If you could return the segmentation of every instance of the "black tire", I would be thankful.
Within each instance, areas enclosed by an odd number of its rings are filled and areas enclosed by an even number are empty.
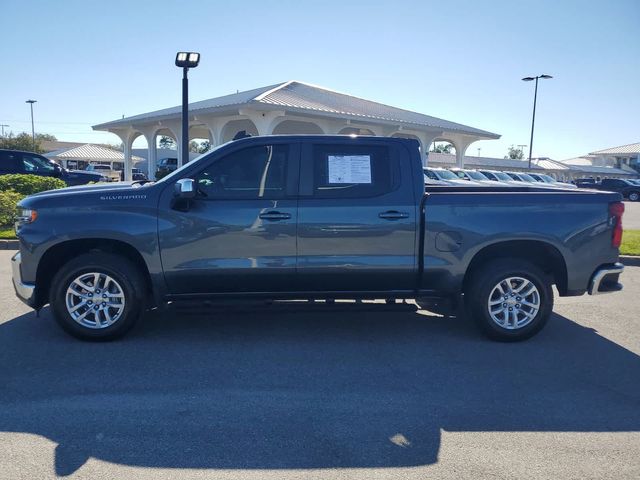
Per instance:
[[[640,201],[640,192],[636,191],[631,191],[628,196],[629,200],[635,202]]]
[[[58,323],[67,333],[82,340],[101,341],[113,340],[123,336],[134,326],[145,307],[145,280],[138,268],[125,258],[115,254],[100,252],[90,252],[79,256],[69,261],[57,272],[52,281],[49,300],[55,318]],[[93,329],[82,325],[73,319],[66,306],[66,296],[67,290],[73,281],[84,273],[103,273],[109,276],[119,284],[124,295],[124,308],[115,322],[108,326]]]
[[[465,306],[467,314],[471,316],[483,333],[492,339],[500,341],[510,342],[526,340],[539,332],[546,324],[553,310],[553,298],[552,281],[542,270],[532,263],[516,258],[505,258],[485,263],[478,267],[472,275],[465,292]],[[534,283],[539,295],[539,310],[529,322],[521,327],[510,329],[500,325],[494,320],[490,314],[488,305],[492,292],[500,281],[510,277],[520,277]],[[532,314],[533,309],[529,309]]]

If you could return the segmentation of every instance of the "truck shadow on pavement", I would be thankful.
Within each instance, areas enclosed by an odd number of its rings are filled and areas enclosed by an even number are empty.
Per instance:
[[[441,431],[560,431],[597,432],[640,431],[640,357],[562,316],[555,315],[540,336],[520,344],[499,344],[484,339],[463,319],[448,319],[417,312],[414,306],[399,305],[291,306],[216,310],[195,315],[176,311],[147,319],[123,341],[93,344],[73,340],[59,330],[46,309],[39,319],[31,312],[0,325],[0,368],[2,383],[0,402],[0,431],[39,434],[56,442],[55,472],[66,476],[78,470],[90,457],[132,466],[213,469],[283,469],[416,466],[437,462]]]

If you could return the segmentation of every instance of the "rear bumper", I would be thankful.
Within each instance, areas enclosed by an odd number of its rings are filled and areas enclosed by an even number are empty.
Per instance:
[[[588,293],[591,295],[598,295],[604,293],[609,293],[619,291],[623,289],[623,285],[619,281],[619,275],[624,271],[624,266],[620,263],[613,263],[615,264],[602,265],[593,273],[589,285]]]
[[[35,302],[35,284],[25,283],[22,281],[21,268],[21,255],[19,251],[11,258],[12,266],[12,276],[13,284],[17,297],[32,308],[34,308]]]

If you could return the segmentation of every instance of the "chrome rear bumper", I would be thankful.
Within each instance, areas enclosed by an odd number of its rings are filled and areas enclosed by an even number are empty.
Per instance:
[[[18,251],[11,259],[12,265],[12,278],[15,291],[18,298],[28,305],[33,307],[35,298],[35,284],[23,283],[21,273],[21,255]]]
[[[624,266],[620,263],[613,264],[602,266],[597,269],[592,276],[589,286],[588,293],[591,295],[598,295],[604,293],[616,292],[622,290],[623,286],[618,280],[619,276],[624,271]]]

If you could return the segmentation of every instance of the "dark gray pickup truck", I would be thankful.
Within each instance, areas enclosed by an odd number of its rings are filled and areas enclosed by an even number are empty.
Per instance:
[[[620,291],[618,253],[622,232],[621,218],[624,209],[619,193],[522,187],[511,188],[431,186],[425,191],[419,145],[413,140],[377,137],[321,136],[275,136],[247,138],[222,145],[155,183],[137,182],[104,186],[73,187],[31,196],[20,202],[21,216],[16,226],[21,250],[13,258],[13,281],[17,295],[35,310],[50,302],[54,317],[67,332],[84,339],[112,339],[129,331],[143,311],[180,300],[249,299],[415,299],[419,305],[433,311],[460,303],[490,338],[521,341],[542,329],[553,309],[553,284],[561,296]]]

